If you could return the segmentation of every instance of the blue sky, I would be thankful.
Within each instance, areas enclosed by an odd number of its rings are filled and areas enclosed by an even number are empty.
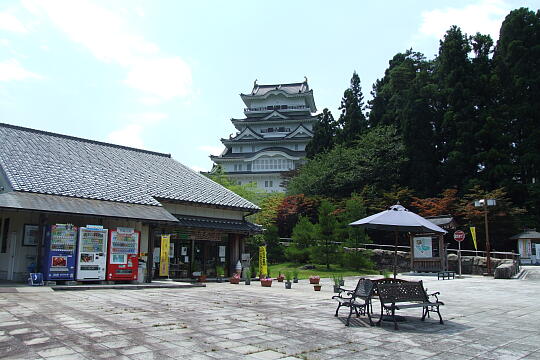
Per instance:
[[[361,78],[364,95],[368,97],[374,81],[382,76],[392,55],[412,47],[431,59],[438,49],[439,40],[452,23],[458,25],[467,33],[490,33],[496,40],[501,22],[510,10],[523,6],[536,10],[538,1],[412,1],[219,1],[133,0],[101,1],[61,0],[50,1],[28,0],[17,1],[1,0],[0,5],[0,122],[137,147],[172,154],[175,159],[197,170],[209,170],[212,165],[207,155],[219,152],[223,148],[219,140],[235,131],[229,119],[242,117],[243,104],[238,94],[250,91],[256,78],[260,84],[301,81],[307,75],[319,111],[328,106],[337,118],[339,102],[352,74],[356,70]]]

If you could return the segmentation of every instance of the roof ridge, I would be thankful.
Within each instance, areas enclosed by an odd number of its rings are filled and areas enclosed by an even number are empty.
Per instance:
[[[167,154],[149,150],[141,149],[136,148],[122,145],[120,145],[79,137],[51,132],[42,130],[25,127],[0,122],[0,127],[15,129],[29,132],[62,138],[85,142],[100,145],[140,152],[164,157],[171,158],[171,154]]]

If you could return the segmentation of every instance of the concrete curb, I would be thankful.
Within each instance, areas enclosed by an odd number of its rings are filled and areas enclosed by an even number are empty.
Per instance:
[[[104,285],[69,285],[71,286],[61,285],[51,286],[50,288],[55,291],[74,291],[97,290],[107,290],[111,289],[118,290],[132,290],[155,289],[180,289],[202,287],[206,287],[206,284],[193,284],[189,283],[179,284],[165,284],[161,283],[155,284],[149,283],[151,284],[126,284]]]

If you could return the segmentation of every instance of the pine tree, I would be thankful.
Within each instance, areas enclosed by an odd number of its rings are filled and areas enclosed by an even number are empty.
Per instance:
[[[334,144],[335,137],[337,130],[337,123],[334,119],[331,112],[326,107],[322,113],[318,115],[318,120],[313,129],[314,135],[306,147],[307,157],[309,158],[313,158],[318,154],[326,152],[332,148]]]
[[[360,79],[357,73],[354,72],[350,82],[350,87],[345,90],[341,103],[340,109],[342,112],[338,121],[339,127],[337,133],[337,143],[342,144],[349,144],[356,139],[367,130],[367,121],[363,111],[363,96],[361,88]]]

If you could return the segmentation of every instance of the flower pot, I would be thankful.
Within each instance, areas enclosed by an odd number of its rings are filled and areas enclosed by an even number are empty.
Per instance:
[[[237,278],[231,277],[229,280],[230,283],[233,284],[239,284],[240,280],[241,279]]]
[[[245,280],[245,285],[250,285],[250,280],[251,279],[247,278]]]
[[[220,283],[224,282],[223,281],[223,278],[220,276],[217,277],[217,282]]]
[[[206,275],[201,275],[197,277],[197,281],[202,283],[206,281],[207,277]]]
[[[335,285],[333,286],[334,290],[334,293],[339,293],[340,291],[339,292],[340,287],[339,285]]]
[[[270,279],[268,280],[261,280],[260,283],[261,281],[261,286],[266,287],[271,287],[272,283],[272,280]]]
[[[340,286],[344,286],[345,282],[344,280],[340,280],[339,283]]]
[[[294,278],[293,281],[293,283],[298,283],[298,278]]]
[[[278,276],[277,278],[278,282],[283,282],[285,278],[284,276]]]
[[[311,284],[319,284],[320,280],[319,278],[311,278],[309,279],[310,283]]]
[[[287,289],[291,289],[292,285],[293,284],[289,281],[286,281],[285,284],[285,288]]]
[[[320,291],[321,289],[321,285],[317,284],[318,285],[314,285],[314,291]]]

